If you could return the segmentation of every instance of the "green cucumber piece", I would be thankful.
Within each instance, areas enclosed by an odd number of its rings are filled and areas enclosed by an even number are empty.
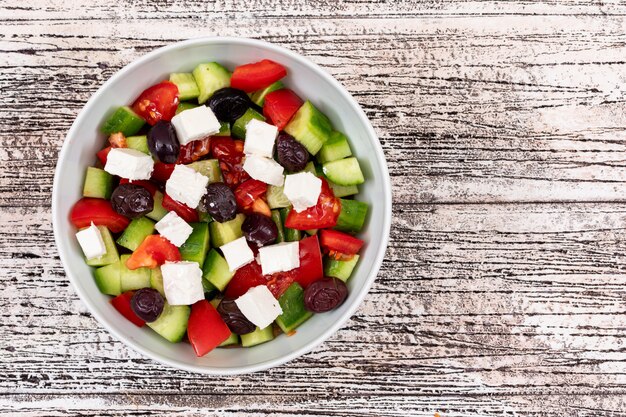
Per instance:
[[[368,204],[360,201],[344,199],[340,199],[341,203],[341,211],[338,217],[336,226],[333,229],[349,232],[359,232],[362,228],[364,224],[368,209]]]
[[[126,137],[134,135],[142,128],[145,123],[145,121],[128,106],[123,106],[116,109],[113,113],[104,123],[101,128],[101,132],[107,135],[120,132]]]
[[[121,264],[119,260],[117,262],[98,268],[94,272],[95,282],[100,291],[104,294],[116,296],[121,294]]]
[[[203,265],[207,251],[209,248],[209,228],[208,223],[202,222],[188,223],[193,228],[192,232],[183,245],[181,245],[179,249],[182,260],[197,262],[201,268]]]
[[[138,246],[142,243],[147,236],[152,234],[154,231],[155,222],[145,217],[138,217],[140,218],[133,219],[121,235],[117,240],[117,244],[132,251],[136,250]]]
[[[216,159],[208,159],[194,162],[187,165],[189,167],[193,169],[197,172],[209,178],[209,183],[222,182],[222,177],[221,170],[219,166],[219,161]]]
[[[247,334],[241,335],[241,343],[243,347],[251,347],[263,343],[267,342],[274,339],[274,337],[272,325],[270,325],[265,328],[261,329],[257,327],[255,331]]]
[[[266,95],[272,92],[284,88],[284,84],[280,81],[276,81],[276,82],[261,90],[255,92],[250,95],[251,100],[256,104],[261,107],[263,107]]]
[[[179,100],[183,101],[196,98],[200,95],[200,91],[194,77],[193,73],[172,73],[169,80],[178,86]]]
[[[319,229],[309,229],[304,231],[310,236],[312,236],[318,233]]]
[[[201,222],[210,223],[214,221],[211,215],[207,213],[200,211],[198,211],[199,219]]]
[[[183,111],[191,109],[198,107],[198,104],[187,102],[180,102],[179,105],[178,105],[175,113],[176,115]]]
[[[198,103],[201,104],[205,103],[214,92],[222,88],[230,86],[230,81],[231,73],[221,65],[215,62],[200,64],[193,71],[193,75],[199,90]]]
[[[281,243],[285,241],[285,237],[281,215],[279,210],[272,210],[271,214],[272,220],[273,220],[277,227],[277,236],[275,244],[276,243]]]
[[[283,208],[279,210],[281,218],[281,222],[283,227],[285,239],[286,242],[299,241],[301,238],[301,230],[293,229],[285,227],[285,222],[288,215],[291,210],[291,206],[286,208]]]
[[[333,131],[328,140],[321,148],[316,157],[318,162],[323,164],[324,163],[342,159],[351,156],[352,152],[347,137],[342,133],[338,131]]]
[[[220,131],[212,136],[229,136],[231,135],[230,124],[227,122],[220,122]]]
[[[313,162],[314,161],[309,161],[305,166],[305,168],[300,172],[309,172],[313,174],[313,175],[320,176],[318,171],[317,168]]]
[[[230,334],[232,335],[218,346],[218,347],[222,347],[226,346],[235,345],[239,344],[239,337],[237,334],[233,333]]]
[[[214,285],[205,279],[203,279],[202,282],[203,287],[203,291],[205,294],[205,300],[208,294],[212,296],[213,297],[215,297],[219,291],[217,289]]]
[[[109,199],[113,190],[113,176],[102,169],[91,167],[87,167],[83,190],[83,196],[96,198]]]
[[[97,226],[101,234],[103,241],[105,245],[106,253],[100,257],[89,260],[86,260],[87,265],[92,266],[103,266],[111,264],[118,261],[120,259],[118,251],[115,242],[112,237],[111,233],[106,226]]]
[[[131,136],[126,138],[127,148],[134,149],[146,154],[150,155],[151,154],[148,146],[146,134],[141,136]]]
[[[245,137],[247,124],[253,119],[257,119],[265,122],[265,117],[256,111],[250,108],[244,114],[233,123],[231,130],[232,135],[237,138],[244,139]]]
[[[283,186],[279,186],[269,185],[266,194],[267,201],[270,209],[282,208],[290,206],[291,204],[290,202],[283,192],[284,188]]]
[[[328,117],[318,110],[308,99],[299,109],[285,128],[284,131],[290,134],[306,148],[313,155],[317,154],[320,149],[328,140],[332,132],[332,126]]]
[[[191,310],[189,306],[183,305],[171,306],[166,301],[163,310],[155,322],[145,323],[158,334],[173,343],[180,342],[183,338],[187,330],[188,321]]]
[[[339,198],[353,195],[358,194],[359,190],[357,185],[351,185],[345,186],[336,184],[328,180],[328,183],[332,190],[334,195]]]
[[[161,295],[165,297],[165,295],[163,283],[163,277],[159,266],[158,268],[151,269],[150,282],[150,287],[157,290]]]
[[[146,267],[141,267],[134,270],[131,270],[126,267],[126,263],[130,256],[131,255],[125,254],[120,257],[121,267],[121,292],[151,287],[150,283],[151,275],[151,269]]]
[[[220,303],[222,299],[221,297],[216,297],[210,301],[210,303],[213,307],[217,309],[217,308]],[[205,280],[204,280],[202,281],[207,281]]]
[[[162,219],[168,212],[162,205],[163,198],[164,196],[162,192],[157,190],[153,197],[154,202],[153,209],[154,210],[149,213],[145,215],[153,220],[158,221]]]
[[[221,223],[216,221],[214,221],[209,224],[210,228],[211,247],[218,248],[230,242],[243,236],[243,232],[241,230],[241,226],[245,218],[244,214],[240,213],[233,219],[229,221]]]
[[[304,303],[304,290],[298,283],[294,283],[288,287],[278,300],[283,312],[283,313],[276,318],[276,322],[286,335],[292,331],[314,314],[306,309]]]
[[[343,159],[329,162],[323,164],[323,171],[327,178],[335,184],[347,186],[352,185],[362,184],[365,180],[358,161],[355,157],[351,157]]]
[[[325,259],[324,264],[324,275],[340,279],[345,282],[349,279],[359,259],[359,255],[354,255],[354,257],[347,261],[337,260],[329,258]]]
[[[222,293],[234,275],[230,270],[227,261],[215,249],[211,249],[207,255],[203,267],[203,278],[210,283]]]

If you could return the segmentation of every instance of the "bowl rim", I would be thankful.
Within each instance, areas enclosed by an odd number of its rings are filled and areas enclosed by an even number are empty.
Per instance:
[[[119,70],[112,76],[92,95],[78,114],[64,139],[58,158],[54,176],[52,196],[52,222],[55,242],[63,268],[78,296],[98,322],[113,336],[132,349],[161,364],[185,371],[210,375],[229,376],[260,371],[284,364],[311,351],[323,343],[350,319],[361,304],[377,276],[384,258],[390,235],[392,208],[391,184],[385,157],[379,141],[371,141],[379,138],[361,107],[345,88],[333,77],[319,66],[303,56],[286,48],[261,40],[246,38],[213,36],[195,38],[178,42],[158,48],[136,59]],[[374,154],[381,168],[383,190],[383,232],[372,268],[367,278],[355,297],[351,300],[351,304],[341,317],[309,343],[281,357],[253,364],[227,368],[218,368],[190,364],[177,360],[164,357],[124,336],[107,317],[101,314],[93,305],[93,301],[83,292],[62,248],[59,228],[58,224],[66,217],[66,213],[60,213],[58,208],[60,197],[57,185],[60,180],[60,172],[69,149],[68,143],[83,120],[88,115],[95,100],[117,80],[133,69],[156,57],[177,49],[215,43],[224,43],[256,47],[280,53],[300,63],[326,80],[351,104],[365,128],[375,150]]]

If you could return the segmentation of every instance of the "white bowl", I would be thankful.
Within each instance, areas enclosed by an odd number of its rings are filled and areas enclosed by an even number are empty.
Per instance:
[[[52,211],[55,238],[61,261],[77,293],[100,323],[124,343],[154,360],[180,369],[208,374],[229,375],[258,371],[282,364],[310,351],[328,338],[351,317],[367,293],[381,265],[388,241],[391,217],[391,187],[384,155],[375,132],[358,104],[342,86],[321,68],[293,52],[262,41],[247,39],[214,37],[189,40],[158,49],[133,62],[118,72],[93,95],[79,114],[68,133],[59,157],[54,181]],[[346,133],[354,153],[358,157],[367,180],[360,188],[358,199],[369,203],[370,209],[365,230],[359,235],[367,242],[361,253],[361,259],[348,285],[350,291],[346,302],[334,311],[316,315],[299,327],[295,335],[289,337],[282,335],[270,342],[250,348],[232,349],[217,349],[201,358],[196,357],[190,345],[186,343],[171,344],[148,328],[139,329],[115,311],[109,302],[109,297],[100,293],[92,277],[92,269],[86,265],[75,237],[75,230],[68,218],[71,207],[81,196],[85,168],[95,163],[95,153],[104,146],[106,139],[98,130],[104,118],[114,107],[130,103],[147,87],[166,78],[173,72],[189,72],[200,62],[217,61],[231,68],[241,64],[258,61],[265,58],[279,62],[289,70],[284,83],[303,97],[309,99],[330,118],[335,128]]]

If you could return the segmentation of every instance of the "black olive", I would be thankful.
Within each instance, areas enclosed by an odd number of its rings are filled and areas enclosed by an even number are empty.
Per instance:
[[[235,196],[231,189],[225,183],[212,183],[207,186],[207,191],[203,197],[200,204],[203,209],[213,217],[213,219],[221,223],[227,221],[234,219],[236,215],[237,207]]]
[[[168,121],[160,120],[150,129],[147,136],[148,144],[151,153],[160,161],[164,163],[175,163],[179,157],[180,145],[175,130],[172,124]]]
[[[278,230],[276,224],[270,217],[257,213],[252,213],[246,217],[241,227],[241,229],[247,241],[255,243],[258,247],[269,244],[275,241],[278,234]]]
[[[154,204],[154,200],[151,193],[144,187],[130,183],[125,184],[120,184],[113,192],[111,196],[111,205],[115,212],[130,218],[135,218],[140,217],[152,211]]]
[[[217,310],[226,324],[233,333],[241,335],[253,332],[256,328],[256,326],[246,318],[235,303],[235,298],[225,297],[220,303],[217,308]]]
[[[164,309],[164,298],[157,290],[150,288],[144,288],[136,291],[131,298],[131,308],[137,316],[146,322],[152,322],[156,320]]]
[[[304,291],[304,305],[307,310],[317,313],[327,312],[337,307],[343,303],[347,297],[348,291],[344,282],[336,278],[325,277],[310,284]]]
[[[216,116],[220,121],[232,123],[241,117],[253,104],[253,103],[249,97],[244,91],[230,87],[226,87],[218,90],[211,96],[207,103]]]
[[[276,150],[278,162],[289,172],[297,172],[304,169],[309,159],[309,154],[306,148],[301,144],[292,136],[285,132],[281,132],[276,139]]]

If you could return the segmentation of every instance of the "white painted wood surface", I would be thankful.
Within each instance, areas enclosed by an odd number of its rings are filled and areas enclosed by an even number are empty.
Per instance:
[[[0,0],[0,362],[0,416],[79,415],[248,416],[432,416],[438,411],[441,417],[516,416],[626,416],[626,161],[626,3],[622,1],[454,1],[296,0],[196,1]],[[362,105],[380,136],[393,178],[395,208],[391,243],[381,272],[369,296],[349,323],[320,348],[288,365],[265,372],[233,378],[211,378],[165,368],[127,349],[99,326],[77,298],[64,275],[53,243],[49,204],[54,165],[66,131],[89,96],[115,71],[153,48],[187,38],[219,34],[261,38],[301,52],[339,79]]]

